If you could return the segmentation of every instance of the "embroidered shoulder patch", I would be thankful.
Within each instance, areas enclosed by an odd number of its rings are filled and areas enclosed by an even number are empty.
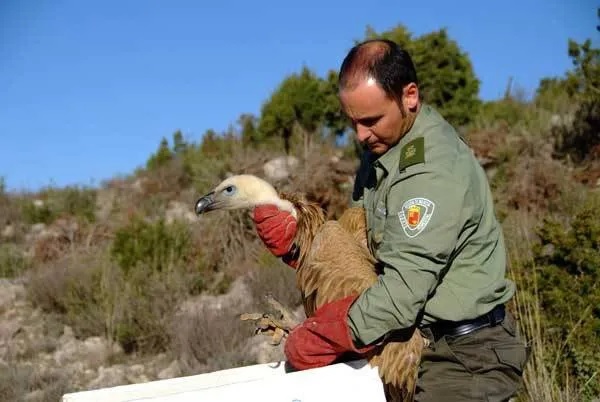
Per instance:
[[[413,140],[402,147],[401,152],[399,166],[400,170],[403,170],[409,166],[416,164],[425,162],[424,149],[424,137],[420,137]]]
[[[403,204],[402,209],[398,214],[400,222],[405,233],[409,238],[413,238],[422,232],[427,225],[434,211],[435,205],[433,202],[425,198],[413,198],[408,200]]]

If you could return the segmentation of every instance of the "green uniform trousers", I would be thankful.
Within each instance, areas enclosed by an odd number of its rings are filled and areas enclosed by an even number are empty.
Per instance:
[[[432,342],[423,355],[416,392],[415,401],[421,402],[438,401],[483,401],[487,402],[506,401],[515,396],[521,387],[523,370],[529,354],[529,349],[519,336],[513,316],[507,311],[503,322],[493,327],[486,327],[465,335],[453,337],[445,335],[435,340],[432,333],[428,328],[421,329],[423,334]]]

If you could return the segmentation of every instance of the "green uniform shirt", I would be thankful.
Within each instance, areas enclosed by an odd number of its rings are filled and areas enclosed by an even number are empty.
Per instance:
[[[363,293],[350,309],[348,322],[355,338],[366,344],[376,341],[390,331],[418,325],[422,326],[440,320],[456,321],[474,318],[486,313],[496,305],[510,300],[515,290],[514,283],[505,278],[506,256],[502,230],[495,216],[492,196],[485,173],[470,149],[441,115],[428,105],[422,105],[411,130],[402,137],[399,143],[378,158],[366,151],[356,177],[352,205],[366,208],[369,248],[382,265],[383,273],[376,284]]]

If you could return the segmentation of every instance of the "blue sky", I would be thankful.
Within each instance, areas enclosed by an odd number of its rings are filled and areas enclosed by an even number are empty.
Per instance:
[[[131,173],[155,151],[161,138],[180,128],[191,141],[198,141],[206,129],[224,130],[243,113],[258,114],[262,103],[285,76],[306,65],[320,74],[337,67],[355,39],[361,39],[368,24],[381,32],[402,23],[416,36],[444,27],[468,54],[482,83],[480,95],[484,100],[500,97],[510,75],[525,91],[533,91],[542,77],[561,75],[571,66],[566,54],[567,38],[598,40],[596,9],[600,4],[592,0],[516,0],[492,2],[431,0],[421,2],[332,0],[274,1],[270,0],[166,1],[1,0],[0,6],[0,172],[10,190],[35,189],[48,185],[95,185],[108,178]]]

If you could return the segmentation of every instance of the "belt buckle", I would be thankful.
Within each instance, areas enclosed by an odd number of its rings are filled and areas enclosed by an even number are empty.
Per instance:
[[[480,328],[479,326],[473,323],[469,324],[464,324],[456,327],[452,330],[450,331],[449,335],[454,336],[461,336],[466,335],[475,331]]]

